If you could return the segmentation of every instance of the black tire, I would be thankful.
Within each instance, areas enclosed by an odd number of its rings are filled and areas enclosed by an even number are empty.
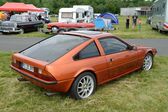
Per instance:
[[[94,75],[90,72],[85,72],[81,74],[75,79],[75,81],[73,83],[72,87],[71,85],[70,95],[71,97],[77,100],[82,99],[88,98],[89,96],[93,94],[96,88],[96,79]],[[78,93],[77,87],[79,87],[79,82],[84,78],[86,77],[88,77],[92,78],[94,86],[93,84],[93,87],[88,94],[90,95],[86,96],[88,97],[82,98]],[[83,85],[82,87],[84,87]]]
[[[150,71],[148,70],[152,69],[154,61],[153,57],[153,53],[152,55],[150,52],[146,54],[143,61],[142,70],[146,71]],[[145,64],[145,59],[147,56],[151,57],[151,64],[149,68],[147,69],[146,70],[144,66]]]

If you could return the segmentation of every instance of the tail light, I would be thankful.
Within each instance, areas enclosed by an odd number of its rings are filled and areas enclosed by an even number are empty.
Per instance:
[[[56,80],[50,73],[44,70],[37,68],[36,69],[37,76],[43,79],[51,81]]]

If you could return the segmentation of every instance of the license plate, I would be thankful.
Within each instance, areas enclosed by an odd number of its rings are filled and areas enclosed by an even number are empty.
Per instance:
[[[23,63],[21,65],[22,68],[32,72],[34,72],[34,67],[33,67],[30,65]]]

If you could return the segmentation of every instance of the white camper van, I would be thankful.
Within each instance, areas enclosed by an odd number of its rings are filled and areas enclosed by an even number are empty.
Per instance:
[[[156,0],[152,6],[151,9],[152,7],[152,14],[151,21],[151,25],[153,29],[156,29],[161,32],[162,31],[168,31],[168,0]]]
[[[92,7],[88,5],[74,5],[73,8],[61,8],[59,11],[59,17],[58,22],[61,22],[74,23],[84,22],[89,23],[93,20],[93,16],[94,12]]]

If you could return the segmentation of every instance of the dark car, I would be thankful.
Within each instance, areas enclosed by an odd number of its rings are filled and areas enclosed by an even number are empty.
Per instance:
[[[42,18],[41,20],[48,24],[49,23],[52,21],[50,19],[46,17],[47,18]]]
[[[43,22],[38,20],[36,16],[34,15],[20,15],[16,14],[12,16],[11,17],[9,21],[4,21],[0,23],[0,32],[5,33],[19,33],[23,34],[25,32],[33,31],[37,31],[44,26]]]

